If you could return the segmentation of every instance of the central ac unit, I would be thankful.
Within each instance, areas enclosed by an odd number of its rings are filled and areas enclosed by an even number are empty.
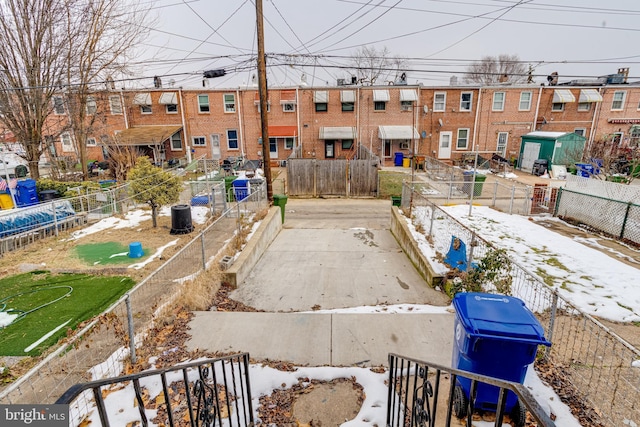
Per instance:
[[[400,143],[400,149],[405,149],[403,150],[409,149],[409,143],[407,142],[404,142]]]

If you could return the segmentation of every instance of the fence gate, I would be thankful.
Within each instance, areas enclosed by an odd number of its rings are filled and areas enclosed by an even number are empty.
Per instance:
[[[376,197],[378,193],[378,162],[374,159],[369,159],[367,160],[353,160],[349,162],[349,186],[349,196],[354,197],[359,197],[363,196],[372,197]]]
[[[309,196],[313,197],[330,196],[364,196],[373,197],[377,195],[378,182],[377,169],[378,163],[373,160],[354,160],[348,161],[343,159],[333,160],[299,159],[288,159],[287,167],[288,194],[292,196]]]

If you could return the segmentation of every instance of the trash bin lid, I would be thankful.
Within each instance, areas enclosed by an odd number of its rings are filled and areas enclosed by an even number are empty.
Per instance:
[[[523,301],[517,298],[502,295],[481,293],[459,293],[454,296],[453,304],[459,319],[468,334],[480,337],[519,341],[547,345],[551,345],[544,337],[544,331],[541,325],[530,310],[526,307]]]

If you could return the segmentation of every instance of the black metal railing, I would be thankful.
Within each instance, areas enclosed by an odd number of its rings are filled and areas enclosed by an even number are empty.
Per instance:
[[[245,353],[221,358],[210,359],[118,377],[77,384],[71,387],[58,399],[56,404],[70,404],[70,424],[79,425],[84,421],[99,422],[101,426],[137,425],[146,426],[150,424],[172,426],[253,426],[254,422],[248,369],[249,365],[249,353]],[[115,406],[107,404],[110,398],[118,401],[119,395],[131,396],[132,391],[138,411],[128,412],[130,419],[124,420],[119,412],[112,413],[106,408]],[[97,412],[97,417],[91,416]]]
[[[527,409],[533,421],[540,427],[552,427],[556,425],[543,410],[528,390],[521,384],[501,380],[389,353],[389,382],[386,427],[418,427],[451,426],[453,418],[463,419],[467,427],[471,427],[474,410],[479,388],[491,388],[490,392],[495,393],[495,426],[502,426],[505,415],[509,415],[515,426],[524,427]],[[467,379],[469,387],[465,390],[460,383],[459,378]],[[444,413],[436,424],[437,415]],[[460,425],[457,419],[453,425]],[[508,414],[506,410],[512,406]]]

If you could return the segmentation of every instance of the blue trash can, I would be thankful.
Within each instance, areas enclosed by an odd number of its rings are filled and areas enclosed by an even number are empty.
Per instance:
[[[580,176],[588,178],[592,176],[594,173],[594,167],[592,164],[586,163],[576,163],[575,165],[577,169],[577,176]]]
[[[455,335],[452,359],[452,367],[478,374],[523,384],[529,366],[535,359],[539,345],[551,346],[544,336],[544,331],[540,323],[520,299],[503,295],[479,293],[457,293],[453,300],[456,316],[454,326]],[[478,384],[474,409],[496,412],[497,408],[499,388],[488,384]],[[470,396],[471,380],[459,376],[454,397],[463,399],[464,403],[458,405],[454,404],[454,408],[463,408],[462,414],[457,410],[456,416],[462,418],[466,416],[466,405]],[[520,425],[519,418],[524,426],[524,407],[519,404],[517,397],[514,393],[508,392],[505,411],[511,414],[516,425]]]
[[[238,178],[233,181],[232,184],[234,192],[235,199],[238,201],[242,201],[249,196],[249,179],[242,179]]]
[[[36,188],[36,181],[32,179],[26,179],[17,182],[16,190],[17,192],[17,203],[19,207],[34,205],[39,202],[37,193]]]
[[[403,166],[404,154],[401,152],[395,152],[394,155],[394,166]]]

